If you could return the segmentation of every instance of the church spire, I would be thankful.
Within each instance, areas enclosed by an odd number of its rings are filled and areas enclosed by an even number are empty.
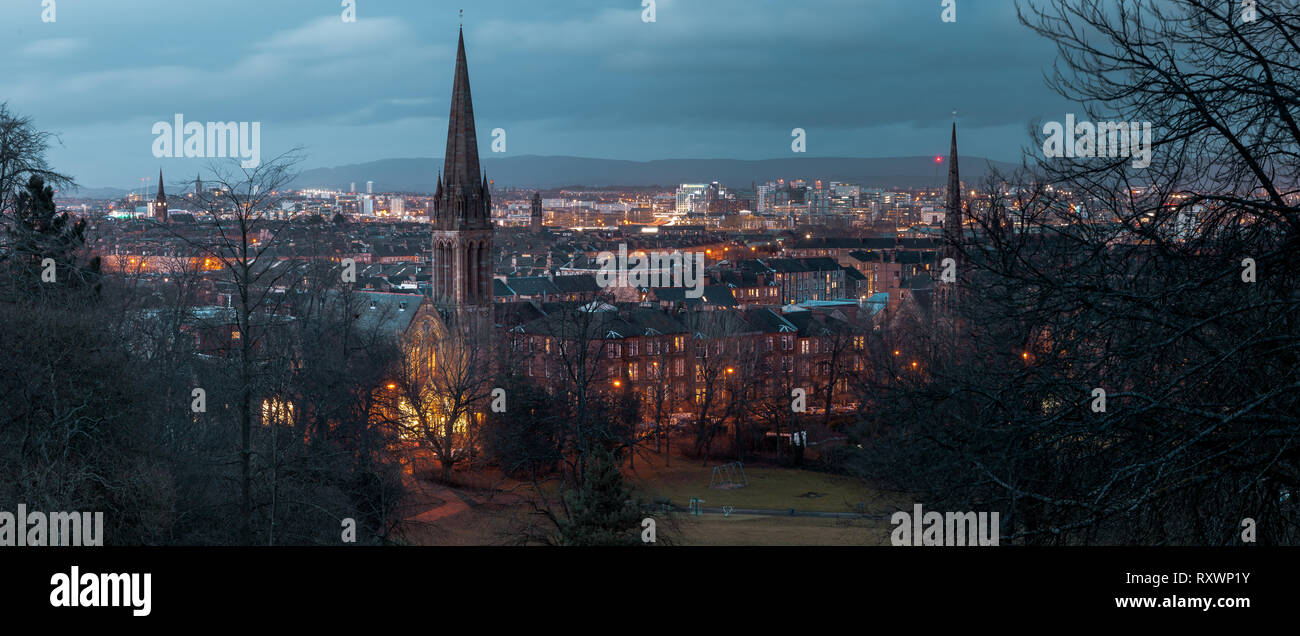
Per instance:
[[[158,180],[158,188],[156,198],[152,208],[153,215],[155,220],[161,223],[166,223],[168,220],[168,209],[166,196],[164,188],[164,182],[162,172],[160,168]]]
[[[490,308],[493,297],[493,266],[494,258],[490,184],[480,167],[463,29],[459,33],[452,91],[445,156],[434,195],[433,245],[431,293],[439,308],[451,311],[472,308],[476,311]]]
[[[465,193],[479,187],[480,169],[469,77],[467,67],[463,30],[459,37],[454,76],[447,142],[443,170],[448,188],[462,187]]]
[[[945,210],[944,229],[945,243],[944,254],[956,258],[957,246],[962,241],[963,221],[961,188],[958,163],[956,116],[955,111],[952,127],[951,146],[949,160],[949,168],[947,186],[947,204]]]
[[[954,112],[952,131],[947,188],[947,199],[945,212],[940,266],[937,271],[939,275],[936,291],[936,316],[947,319],[955,319],[956,307],[960,300],[962,281],[966,275],[962,246],[964,241],[961,186],[958,163],[958,154],[956,132],[956,113]]]

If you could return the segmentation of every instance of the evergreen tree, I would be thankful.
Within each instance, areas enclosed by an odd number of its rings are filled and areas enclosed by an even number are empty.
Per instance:
[[[640,522],[643,515],[623,482],[619,465],[612,453],[603,447],[597,447],[589,455],[581,484],[577,489],[566,493],[569,517],[560,521],[560,544],[581,546],[610,545],[627,546],[644,544],[640,538]]]
[[[85,219],[71,222],[68,213],[58,214],[54,201],[54,191],[40,175],[31,175],[25,190],[17,195],[14,221],[8,229],[10,249],[8,256],[11,283],[20,296],[44,295],[48,290],[83,288],[98,290],[100,264],[97,256],[83,266],[78,264],[78,252],[85,244]],[[43,280],[43,275],[47,270],[45,259],[52,259],[54,280]]]

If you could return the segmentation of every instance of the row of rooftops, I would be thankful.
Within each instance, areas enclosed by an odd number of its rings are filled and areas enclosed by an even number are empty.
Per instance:
[[[788,249],[802,250],[813,249],[856,250],[932,250],[941,247],[941,240],[937,238],[904,238],[885,236],[887,237],[832,237],[800,238],[790,245]]]
[[[771,307],[752,307],[724,313],[676,311],[630,303],[611,305],[607,303],[591,303],[579,306],[574,303],[544,304],[536,308],[537,315],[534,319],[521,321],[509,329],[513,334],[568,338],[576,334],[573,325],[577,312],[586,312],[594,323],[586,331],[595,338],[618,339],[688,334],[693,337],[710,338],[755,335],[789,334],[801,337],[820,336],[836,332],[861,333],[868,322],[887,306],[887,299],[874,298],[865,302],[847,300],[825,301],[778,310]]]
[[[739,261],[738,267],[743,270],[755,273],[792,273],[823,272],[843,270],[841,266],[834,260],[828,257],[811,257],[809,258],[790,258],[748,259]]]

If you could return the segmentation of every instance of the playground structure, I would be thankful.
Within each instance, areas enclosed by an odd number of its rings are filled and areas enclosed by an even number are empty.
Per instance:
[[[738,461],[714,466],[709,486],[710,489],[730,489],[746,487],[749,483],[744,470],[742,462]]]

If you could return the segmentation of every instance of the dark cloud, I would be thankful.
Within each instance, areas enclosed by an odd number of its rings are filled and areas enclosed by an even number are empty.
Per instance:
[[[792,127],[808,130],[810,156],[891,156],[942,153],[951,110],[961,111],[965,152],[1012,160],[1026,141],[1026,123],[1035,118],[1059,116],[1067,105],[1043,87],[1042,70],[1056,54],[1053,47],[1019,25],[1011,1],[958,0],[958,23],[941,23],[939,0],[658,0],[656,23],[642,23],[640,1],[504,0],[467,4],[466,35],[478,123],[485,153],[491,128],[506,128],[510,153],[638,159],[685,157],[767,158],[787,155]],[[294,144],[309,146],[307,167],[340,165],[389,157],[437,156],[442,147],[456,33],[456,11],[422,0],[357,0],[358,23],[344,24],[337,2],[242,0],[204,2],[59,0],[57,24],[41,23],[38,3],[3,3],[0,17],[0,98],[64,139],[52,158],[86,185],[129,185],[161,166],[178,174],[196,172],[198,161],[152,158],[150,125],[180,112],[189,120],[262,121],[264,157]]]

